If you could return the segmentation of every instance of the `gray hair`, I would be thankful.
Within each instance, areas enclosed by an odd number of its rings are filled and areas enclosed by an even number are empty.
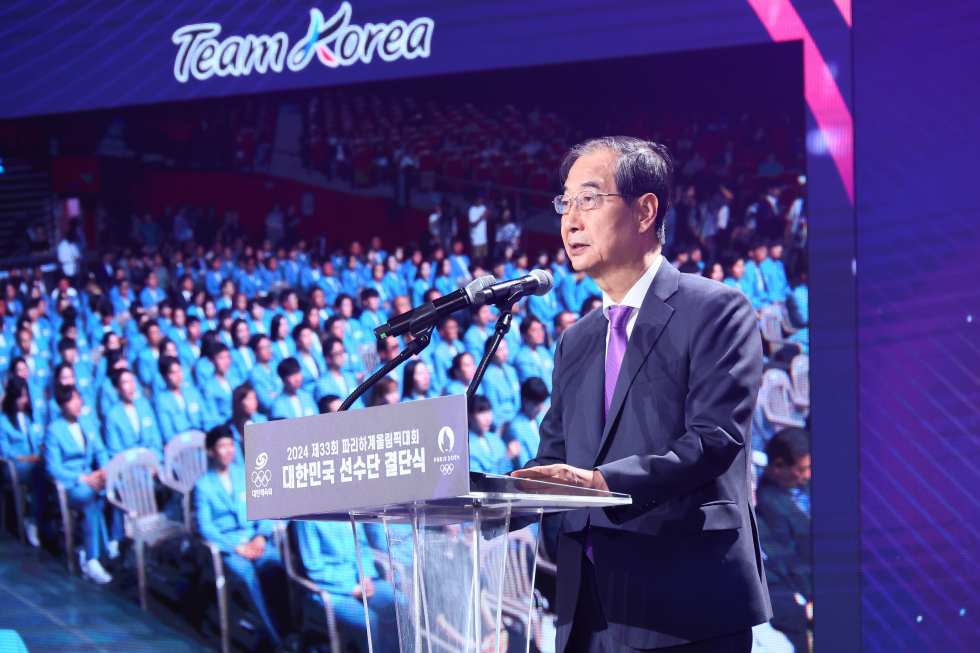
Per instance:
[[[671,200],[673,184],[673,164],[669,149],[664,145],[628,136],[607,136],[587,140],[574,146],[564,155],[559,168],[559,180],[563,186],[570,170],[579,157],[605,148],[619,155],[614,176],[618,192],[629,203],[648,192],[654,194],[659,201],[655,224],[657,238],[661,245],[665,244],[665,223]]]

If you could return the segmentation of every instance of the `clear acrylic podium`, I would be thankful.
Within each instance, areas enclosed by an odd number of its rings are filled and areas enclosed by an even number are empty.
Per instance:
[[[394,504],[304,517],[315,520],[350,520],[356,534],[356,522],[382,524],[387,540],[391,579],[394,586],[397,632],[379,632],[379,641],[371,641],[368,627],[370,652],[399,651],[403,653],[504,653],[515,650],[528,651],[533,632],[534,582],[542,516],[575,509],[629,505],[632,499],[627,495],[578,488],[540,481],[530,481],[504,476],[471,474],[470,492],[462,496],[436,500]],[[364,564],[374,564],[369,552],[357,549],[362,578]],[[372,618],[365,601],[365,619]]]

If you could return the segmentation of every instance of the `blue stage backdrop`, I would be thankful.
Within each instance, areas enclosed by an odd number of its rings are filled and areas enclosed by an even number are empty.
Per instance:
[[[654,2],[562,0],[473,2],[357,0],[339,3],[256,0],[154,0],[13,0],[0,5],[0,119],[103,108],[441,74],[782,41],[802,43],[807,114],[807,151],[811,310],[814,578],[818,646],[827,651],[851,651],[859,640],[857,442],[857,383],[851,34],[851,0],[659,0]],[[555,80],[555,94],[566,94],[574,79]]]
[[[980,5],[969,1],[939,3],[924,9],[919,3],[876,0],[857,4],[854,23],[857,125],[859,344],[860,355],[862,600],[865,651],[923,651],[964,652],[980,650],[980,437],[980,203],[976,190],[976,155],[980,142],[980,88],[974,71],[980,56]]]

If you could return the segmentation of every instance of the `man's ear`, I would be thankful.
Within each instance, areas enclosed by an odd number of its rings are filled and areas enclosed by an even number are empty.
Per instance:
[[[633,209],[638,221],[639,233],[643,234],[654,227],[656,223],[656,218],[659,206],[659,202],[656,196],[652,193],[646,193],[635,200]]]

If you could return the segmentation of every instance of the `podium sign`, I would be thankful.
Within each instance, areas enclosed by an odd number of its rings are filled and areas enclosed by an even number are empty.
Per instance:
[[[306,516],[391,503],[396,496],[398,502],[428,501],[465,495],[469,492],[468,426],[465,394],[251,425],[245,426],[244,449],[247,473],[247,516],[249,520],[268,519],[297,519]]]

